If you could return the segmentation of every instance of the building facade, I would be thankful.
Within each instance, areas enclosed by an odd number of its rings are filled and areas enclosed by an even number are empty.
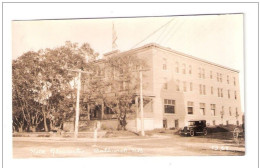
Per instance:
[[[185,126],[189,120],[203,119],[207,121],[207,125],[227,125],[231,124],[238,125],[242,124],[242,114],[240,100],[239,71],[226,67],[188,55],[152,43],[138,48],[123,52],[116,51],[104,54],[104,59],[105,59],[114,55],[120,56],[121,55],[130,54],[145,60],[150,70],[143,72],[143,83],[144,107],[144,129],[147,130],[166,127],[167,128],[177,128]],[[137,108],[137,118],[128,122],[127,129],[141,130],[139,109]],[[138,104],[138,94],[135,102]]]

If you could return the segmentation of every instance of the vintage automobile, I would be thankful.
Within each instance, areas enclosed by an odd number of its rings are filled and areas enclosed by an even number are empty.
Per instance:
[[[192,121],[188,121],[188,126],[186,126],[183,128],[179,130],[179,134],[182,135],[187,135],[194,136],[200,134],[207,135],[207,133],[206,120],[190,120]]]

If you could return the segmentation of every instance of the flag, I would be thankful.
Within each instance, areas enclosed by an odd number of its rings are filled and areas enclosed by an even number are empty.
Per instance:
[[[112,50],[116,50],[117,48],[116,39],[117,41],[117,35],[115,29],[114,24],[113,22],[112,31]]]

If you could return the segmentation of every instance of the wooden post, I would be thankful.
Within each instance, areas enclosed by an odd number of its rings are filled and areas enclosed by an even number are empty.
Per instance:
[[[143,95],[142,80],[142,72],[140,69],[140,113],[141,117],[140,115],[141,119],[141,135],[144,136],[145,136],[144,127],[144,119],[143,104]]]
[[[103,120],[104,112],[104,101],[102,101],[101,110],[101,120]]]
[[[135,97],[136,113],[136,124],[135,122],[136,128],[136,132],[138,132],[138,117],[139,109],[138,100],[138,96]]]
[[[74,137],[76,138],[78,137],[78,133],[79,119],[79,112],[80,114],[79,107],[80,92],[81,82],[81,72],[79,72],[78,81],[77,92],[77,96],[76,109],[75,128]]]
[[[87,107],[87,115],[89,121],[90,119],[90,104],[88,102]]]

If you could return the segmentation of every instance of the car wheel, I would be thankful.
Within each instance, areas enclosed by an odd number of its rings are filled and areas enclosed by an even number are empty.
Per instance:
[[[207,129],[203,129],[203,133],[205,137],[207,134]]]
[[[195,134],[194,130],[191,130],[190,132],[190,136],[194,136]]]

